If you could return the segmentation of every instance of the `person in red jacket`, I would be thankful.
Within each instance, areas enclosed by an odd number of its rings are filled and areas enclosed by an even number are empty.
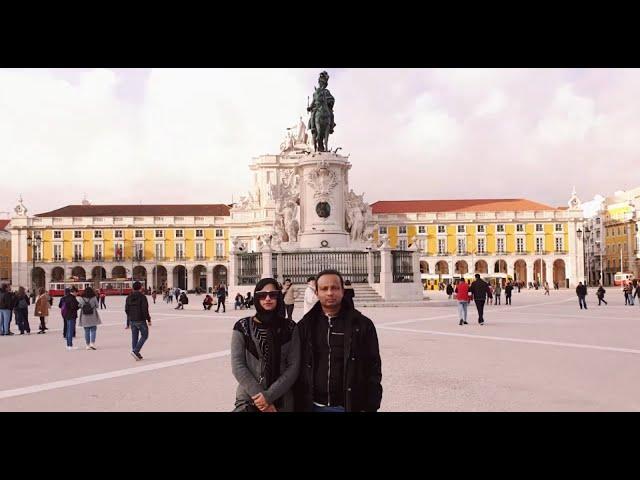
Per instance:
[[[458,302],[458,309],[460,320],[459,325],[468,324],[467,319],[467,312],[468,306],[470,299],[469,290],[469,286],[465,280],[459,280],[456,287],[455,291],[456,295],[456,299]]]

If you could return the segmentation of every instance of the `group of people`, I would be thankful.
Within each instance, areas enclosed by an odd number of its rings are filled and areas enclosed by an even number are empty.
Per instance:
[[[637,297],[640,303],[640,284],[635,280],[632,282],[625,283],[622,287],[622,291],[625,304],[631,306],[635,304],[635,298]],[[587,309],[586,301],[587,291],[587,287],[581,281],[576,288],[576,294],[579,300],[580,309]],[[608,306],[608,302],[604,298],[606,291],[600,283],[596,292],[599,307],[603,303]]]
[[[475,279],[473,283],[469,284],[462,279],[457,282],[455,290],[451,287],[452,293],[456,293],[456,300],[458,303],[459,321],[459,325],[464,325],[468,324],[467,320],[468,306],[473,299],[478,312],[478,323],[484,326],[484,307],[486,302],[495,297],[496,299],[496,305],[500,303],[500,298],[502,289],[499,283],[495,288],[488,283],[481,279],[480,274],[475,274]],[[513,287],[510,282],[505,287],[505,304],[511,305],[511,298]]]
[[[265,278],[259,281],[254,290],[255,315],[244,317],[234,325],[231,344],[232,373],[238,382],[234,412],[269,412],[288,411],[325,412],[378,411],[382,396],[381,373],[381,361],[376,330],[373,322],[354,308],[351,294],[346,296],[345,281],[337,270],[324,270],[315,277],[310,277],[305,292],[305,304],[303,317],[297,324],[291,319],[293,308],[286,308],[285,297],[289,297],[293,306],[293,288],[288,278],[282,288],[274,278]]]

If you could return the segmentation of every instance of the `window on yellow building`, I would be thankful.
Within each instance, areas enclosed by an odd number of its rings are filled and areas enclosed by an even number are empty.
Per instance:
[[[164,231],[162,230],[155,230],[155,238],[163,238],[164,236]]]
[[[184,236],[184,231],[181,229],[177,229],[175,232],[175,238],[183,238]]]
[[[82,239],[82,231],[76,230],[74,232],[74,239]]]
[[[398,242],[398,248],[401,250],[406,250],[407,248],[407,240],[405,239],[399,239]]]
[[[516,224],[516,232],[523,232],[525,231],[524,226],[524,224]]]
[[[53,238],[56,239],[62,239],[62,231],[58,230],[57,230],[53,232]]]
[[[406,235],[407,231],[407,227],[405,226],[399,226],[398,229],[398,233],[401,235]]]
[[[388,234],[387,233],[387,227],[385,226],[380,226],[379,229],[379,234],[384,235]]]
[[[564,250],[563,247],[563,238],[561,237],[556,237],[555,240],[555,251],[557,252],[561,252]]]
[[[477,240],[477,252],[480,253],[485,253],[485,240],[484,238],[480,238],[478,239]]]
[[[201,238],[205,235],[203,235],[203,230],[201,229],[196,229],[195,232],[195,237],[197,238]]]
[[[215,237],[220,238],[224,236],[223,233],[223,229],[216,229],[215,232]]]
[[[97,239],[101,239],[103,238],[101,230],[95,230],[94,233],[94,238]]]
[[[420,225],[419,227],[418,225],[418,234],[425,234],[426,232],[426,227],[424,225]]]
[[[538,232],[542,232],[544,231],[543,224],[538,224],[540,223],[536,224],[535,231]]]
[[[121,230],[115,230],[114,233],[114,238],[123,238],[123,231]]]
[[[505,228],[504,224],[497,224],[496,227],[496,232],[500,233],[504,233],[505,232]]]
[[[516,249],[517,253],[523,253],[524,251],[524,239],[522,238],[516,238]]]
[[[497,238],[496,241],[496,249],[497,253],[503,254],[504,252],[504,238]]]
[[[457,225],[457,233],[465,233],[465,225]]]
[[[477,225],[477,232],[480,233],[485,233],[485,225]]]
[[[437,228],[437,233],[446,233],[446,230],[444,225],[438,225]]]
[[[555,226],[555,232],[561,232],[563,231],[562,224],[560,223],[556,223]]]
[[[442,238],[440,239],[438,239],[438,253],[439,255],[443,255],[446,254],[446,239]]]
[[[135,230],[135,235],[134,233],[135,238],[143,238],[143,230]]]

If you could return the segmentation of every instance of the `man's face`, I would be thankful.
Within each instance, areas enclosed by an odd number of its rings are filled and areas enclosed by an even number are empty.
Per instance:
[[[344,294],[344,290],[341,284],[340,279],[336,274],[328,274],[320,277],[317,281],[317,295],[320,302],[323,307],[332,309],[341,304]]]

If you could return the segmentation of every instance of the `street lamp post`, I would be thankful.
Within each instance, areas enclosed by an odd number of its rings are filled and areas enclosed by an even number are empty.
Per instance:
[[[27,239],[27,243],[32,249],[32,270],[31,274],[32,292],[33,297],[35,298],[35,292],[36,288],[35,281],[35,270],[36,252],[40,249],[42,242],[41,236],[39,232],[34,232],[33,235],[29,232]]]

